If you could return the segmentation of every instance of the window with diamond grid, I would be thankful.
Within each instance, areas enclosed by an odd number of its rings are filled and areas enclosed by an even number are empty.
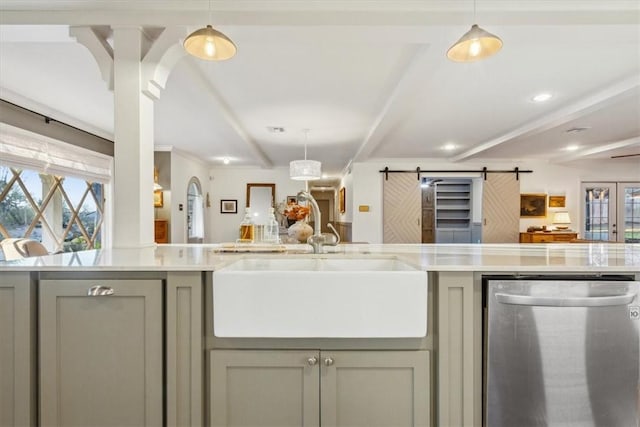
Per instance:
[[[102,243],[104,211],[104,188],[102,183],[87,181],[74,177],[53,175],[33,170],[10,167],[0,163],[0,240],[7,238],[31,238],[42,242],[50,252],[66,252],[100,248]]]

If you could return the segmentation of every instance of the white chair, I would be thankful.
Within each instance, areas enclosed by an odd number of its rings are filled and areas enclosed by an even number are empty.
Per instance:
[[[42,256],[49,255],[49,252],[45,246],[41,242],[31,239],[22,239],[14,243],[15,245],[24,255],[26,257]]]
[[[24,258],[23,254],[15,247],[15,242],[21,239],[13,238],[4,238],[0,243],[0,247],[2,250],[4,255],[4,259],[8,261],[18,259]]]
[[[49,253],[44,245],[36,240],[23,238],[7,238],[0,241],[0,247],[4,254],[4,259],[8,261],[30,257],[48,255]]]

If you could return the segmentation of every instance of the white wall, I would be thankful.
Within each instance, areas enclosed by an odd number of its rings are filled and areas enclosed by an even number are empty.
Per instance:
[[[199,179],[204,198],[206,203],[207,190],[209,192],[209,166],[190,155],[180,151],[172,150],[171,155],[171,187],[170,191],[164,190],[164,204],[171,207],[170,227],[171,231],[171,243],[187,243],[187,195],[188,185],[192,177],[196,177]],[[217,209],[213,202],[208,209],[205,204],[204,221],[205,236],[204,242],[211,242],[210,236],[210,223],[211,211]],[[183,209],[178,209],[181,204]]]
[[[390,159],[374,162],[352,164],[352,178],[351,205],[353,227],[352,240],[374,243],[382,243],[382,230],[383,226],[382,211],[382,192],[383,174],[379,172],[387,166],[391,169],[400,170],[412,170],[419,166],[423,170],[433,169],[438,170],[480,170],[485,166],[491,170],[508,170],[518,167],[522,170],[533,170],[533,173],[520,175],[521,184],[520,189],[521,193],[542,193],[566,196],[566,208],[548,209],[547,218],[520,219],[520,230],[525,231],[529,225],[550,225],[555,210],[568,210],[572,220],[571,228],[580,231],[581,217],[580,206],[580,183],[588,181],[640,181],[639,163],[635,161],[582,162],[578,165],[566,166],[545,161],[531,162],[504,162],[500,161],[471,163],[467,162],[462,164],[443,161],[415,160],[408,162],[404,160],[399,161]],[[441,176],[477,177],[478,174],[454,173],[437,175]],[[358,205],[369,205],[369,212],[358,212]]]
[[[225,166],[214,168],[209,171],[210,180],[202,185],[210,191],[211,201],[211,207],[207,212],[210,221],[206,241],[211,243],[232,242],[238,238],[238,227],[242,219],[246,202],[246,183],[274,183],[276,187],[275,197],[276,203],[284,201],[287,196],[294,196],[301,190],[306,190],[305,182],[290,180],[289,175],[289,168],[262,169],[236,168]],[[220,214],[220,203],[222,199],[226,200],[230,199],[237,200],[238,210],[237,214]]]

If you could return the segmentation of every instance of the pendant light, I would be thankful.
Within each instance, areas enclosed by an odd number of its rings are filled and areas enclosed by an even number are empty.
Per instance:
[[[295,160],[290,162],[290,178],[294,180],[307,181],[320,179],[322,177],[321,168],[321,162],[312,160],[307,160],[307,139],[309,130],[305,128],[304,160]]]
[[[473,24],[470,30],[461,37],[447,52],[447,56],[450,60],[458,62],[474,62],[486,58],[495,54],[502,48],[503,42],[498,36],[492,34],[481,28],[477,24]],[[476,19],[476,2],[474,1],[474,22]]]
[[[234,56],[237,50],[235,44],[224,34],[214,29],[211,25],[209,25],[192,33],[185,39],[183,46],[188,53],[198,58],[211,61],[216,60],[224,60],[229,59]],[[211,0],[209,0],[209,21],[211,21]]]

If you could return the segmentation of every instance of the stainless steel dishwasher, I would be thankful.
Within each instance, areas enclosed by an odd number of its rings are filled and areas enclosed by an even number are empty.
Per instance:
[[[560,426],[585,427],[640,427],[640,282],[631,280],[606,280],[561,278],[550,280],[514,279],[504,280],[486,280],[485,369],[485,425],[492,427]]]

